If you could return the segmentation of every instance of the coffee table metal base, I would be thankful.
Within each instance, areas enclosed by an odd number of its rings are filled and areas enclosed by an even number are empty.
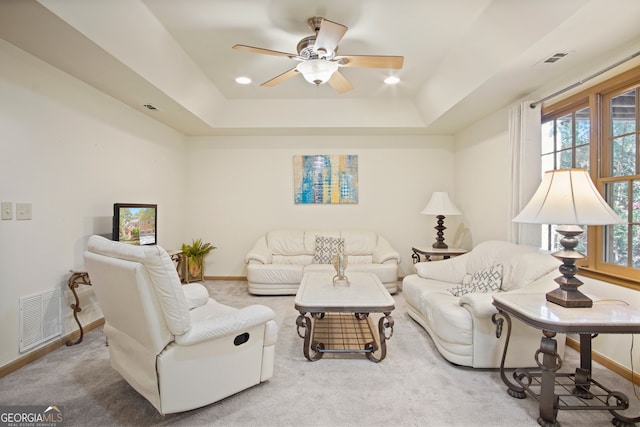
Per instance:
[[[369,317],[369,313],[311,313],[301,312],[296,321],[298,335],[304,339],[303,352],[306,358],[311,361],[316,361],[322,358],[325,353],[364,353],[368,359],[376,363],[382,361],[386,356],[386,340],[392,338],[394,321],[389,312],[385,312],[378,321],[377,333],[375,330],[373,320]]]

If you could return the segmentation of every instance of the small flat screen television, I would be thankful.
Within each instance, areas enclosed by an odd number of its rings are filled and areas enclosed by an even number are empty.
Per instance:
[[[114,203],[113,227],[112,240],[134,245],[153,245],[157,244],[157,204],[118,203]]]

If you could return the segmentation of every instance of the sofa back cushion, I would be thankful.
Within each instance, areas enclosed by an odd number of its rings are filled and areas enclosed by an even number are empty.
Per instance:
[[[278,258],[280,264],[283,257],[294,256],[298,258],[290,263],[306,263],[308,259],[306,256],[309,255],[313,258],[316,252],[316,238],[320,236],[330,238],[344,239],[344,253],[350,256],[367,257],[368,260],[374,252],[378,244],[378,234],[372,231],[347,229],[343,230],[332,230],[312,229],[308,230],[294,229],[281,229],[268,232],[266,235],[266,241],[269,249],[274,257],[274,264]]]
[[[467,262],[467,273],[472,274],[489,266],[503,265],[502,283],[501,290],[506,291],[517,289],[527,286],[540,277],[558,267],[559,261],[550,255],[530,246],[520,245],[504,241],[487,241],[479,244],[470,252]]]
[[[506,276],[503,282],[502,291],[508,291],[523,288],[529,286],[538,279],[552,271],[557,270],[562,262],[549,254],[538,250],[533,249],[530,251],[524,251],[513,256],[511,261],[504,273]]]
[[[377,247],[377,233],[371,231],[359,230],[342,230],[339,235],[344,239],[345,245],[344,250],[346,255],[372,255]]]
[[[295,255],[313,255],[313,246],[310,252],[305,245],[305,232],[301,230],[288,229],[284,230],[275,230],[267,233],[267,243],[273,255],[284,255],[288,256]]]

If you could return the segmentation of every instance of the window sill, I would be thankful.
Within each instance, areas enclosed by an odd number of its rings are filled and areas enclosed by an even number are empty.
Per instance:
[[[640,290],[640,281],[603,272],[585,267],[580,267],[579,270],[578,275],[594,279],[637,290]]]

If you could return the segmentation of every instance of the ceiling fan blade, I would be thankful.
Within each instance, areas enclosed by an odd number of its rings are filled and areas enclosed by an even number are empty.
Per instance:
[[[335,58],[339,65],[343,67],[381,68],[398,69],[402,68],[404,58],[401,56],[383,56],[361,55],[340,55]]]
[[[321,23],[319,32],[318,32],[314,46],[314,51],[321,56],[326,55],[331,55],[334,51],[348,29],[349,28],[345,26],[326,19],[323,19]]]
[[[353,89],[353,87],[349,81],[337,70],[328,81],[329,85],[340,94],[348,91]]]
[[[296,68],[293,68],[261,84],[261,86],[266,87],[272,87],[300,73],[299,72]]]
[[[255,53],[264,54],[275,56],[286,57],[293,59],[297,58],[297,55],[295,54],[288,53],[277,51],[245,45],[237,44],[233,46],[233,49],[239,50],[243,50]]]

